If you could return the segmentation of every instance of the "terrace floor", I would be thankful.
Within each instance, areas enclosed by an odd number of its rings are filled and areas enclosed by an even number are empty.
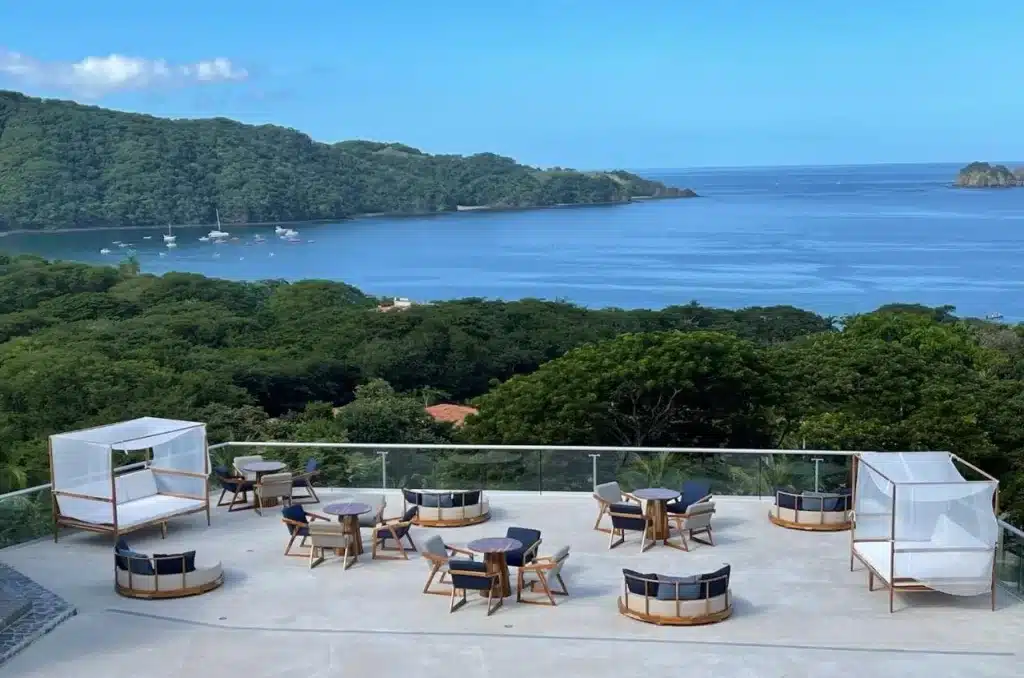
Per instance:
[[[22,677],[219,676],[442,676],[516,678],[535,672],[587,678],[679,674],[720,678],[845,675],[976,677],[1018,675],[1024,634],[1024,604],[1001,591],[996,613],[989,610],[989,598],[957,599],[933,593],[897,594],[897,612],[889,615],[887,591],[868,592],[866,571],[849,572],[849,533],[807,533],[782,529],[767,522],[767,501],[744,498],[717,498],[716,548],[697,545],[688,553],[660,546],[640,555],[635,535],[614,551],[607,551],[608,535],[591,530],[597,507],[589,495],[491,492],[492,521],[469,527],[439,530],[414,527],[414,538],[437,531],[453,546],[484,536],[503,536],[508,525],[535,527],[543,531],[542,555],[569,543],[573,551],[563,573],[571,594],[555,608],[515,604],[514,597],[489,619],[478,600],[449,615],[447,598],[421,594],[428,567],[415,553],[409,561],[370,561],[368,554],[347,572],[333,559],[310,572],[305,559],[281,556],[287,535],[277,515],[216,510],[211,528],[198,516],[173,520],[165,542],[156,531],[128,535],[134,548],[145,553],[197,549],[200,559],[221,559],[225,569],[225,586],[206,595],[178,600],[148,601],[121,598],[113,591],[110,537],[67,532],[58,545],[47,539],[0,551],[0,558],[76,605],[80,613],[3,666],[0,674]],[[619,616],[615,603],[622,587],[621,567],[673,575],[707,571],[731,562],[735,613],[723,623],[701,627],[657,627]],[[389,492],[388,517],[401,511],[401,496]],[[325,502],[358,493],[347,491],[320,492]]]

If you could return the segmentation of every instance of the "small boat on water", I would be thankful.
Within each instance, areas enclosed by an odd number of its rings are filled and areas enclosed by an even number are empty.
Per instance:
[[[143,240],[151,240],[152,238],[152,236],[143,236]]]
[[[202,236],[197,239],[201,242],[210,242],[211,238],[208,236]]]
[[[162,236],[165,243],[172,243],[176,241],[176,237],[173,233],[171,224],[168,224],[168,232]]]
[[[108,255],[112,253],[112,252],[113,251],[108,248],[104,248],[100,249],[100,254],[103,255]]]
[[[168,241],[164,243],[167,248],[175,248],[178,246],[176,242],[172,241]]]
[[[280,225],[275,226],[275,234],[280,236],[284,234],[288,229],[287,229]]]
[[[229,237],[230,233],[221,230],[221,225],[219,217],[219,209],[216,212],[217,225],[216,229],[209,232],[208,237],[215,240],[218,240]]]
[[[125,248],[131,245],[129,244],[131,243],[119,242],[117,243],[117,244],[119,248]]]

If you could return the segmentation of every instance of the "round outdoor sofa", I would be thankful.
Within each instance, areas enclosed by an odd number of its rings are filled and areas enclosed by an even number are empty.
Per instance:
[[[132,598],[155,599],[177,598],[198,595],[220,587],[223,583],[223,570],[220,562],[196,565],[194,550],[178,554],[160,554],[148,555],[132,551],[122,539],[115,548],[115,587],[118,594]]]
[[[840,531],[852,529],[852,496],[849,490],[835,493],[813,492],[806,491],[801,493],[777,490],[775,502],[769,512],[769,519],[773,524],[790,529],[813,531]]]
[[[732,599],[729,583],[732,566],[724,565],[717,570],[709,573],[681,577],[652,574],[643,574],[623,568],[624,582],[623,595],[617,600],[620,614],[641,621],[654,624],[684,626],[716,623],[726,619],[732,614]]]
[[[480,523],[489,519],[489,505],[481,490],[440,490],[402,489],[405,512],[412,506],[419,506],[417,517],[413,521],[416,525],[430,527],[456,527]]]

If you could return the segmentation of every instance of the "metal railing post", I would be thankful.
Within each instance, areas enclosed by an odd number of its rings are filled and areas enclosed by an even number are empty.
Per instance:
[[[602,455],[594,453],[595,454],[589,454],[592,460],[592,484],[595,491],[598,484],[598,458]]]
[[[819,474],[820,463],[824,461],[824,458],[811,458],[815,465],[814,478],[814,492],[819,492],[820,491],[819,487],[820,473]]]
[[[381,458],[382,489],[387,490],[387,464],[386,464],[388,452],[387,450],[379,450],[376,452]]]

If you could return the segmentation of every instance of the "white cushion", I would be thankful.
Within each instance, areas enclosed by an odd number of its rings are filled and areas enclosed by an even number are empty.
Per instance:
[[[148,469],[144,469],[119,476],[115,479],[116,498],[118,505],[149,497],[158,493],[156,481],[153,472]]]

